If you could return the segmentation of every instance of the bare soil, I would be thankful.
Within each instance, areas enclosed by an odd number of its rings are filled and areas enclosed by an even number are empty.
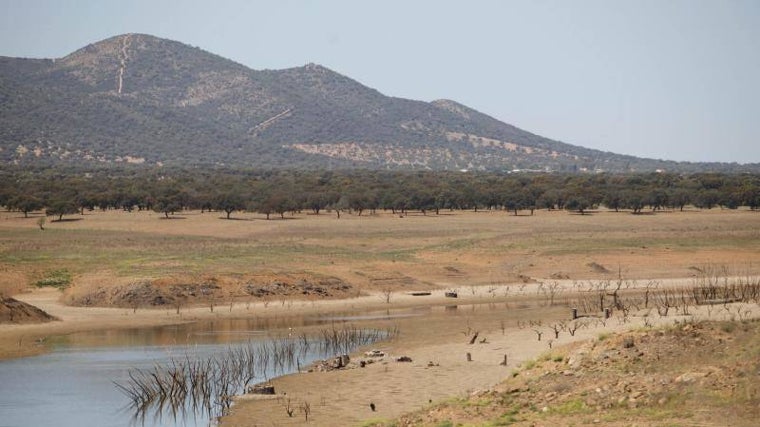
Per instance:
[[[30,324],[50,322],[58,319],[42,310],[24,302],[12,298],[0,296],[0,324]]]
[[[178,308],[192,306],[229,303],[280,300],[284,298],[317,299],[345,298],[358,295],[356,289],[340,279],[333,277],[322,277],[307,273],[259,273],[221,276],[208,275],[199,277],[188,275],[168,277],[157,279],[143,279],[105,286],[75,287],[66,291],[64,301],[75,306],[123,307],[130,308],[157,308],[169,306]]]
[[[466,398],[434,405],[424,410],[400,417],[393,425],[402,426],[465,425],[563,426],[599,424],[609,426],[645,425],[650,426],[688,425],[709,426],[756,426],[760,411],[760,320],[736,322],[688,322],[669,327],[642,330],[603,336],[595,340],[568,345],[550,352],[511,374],[510,378],[492,389],[475,393]]]

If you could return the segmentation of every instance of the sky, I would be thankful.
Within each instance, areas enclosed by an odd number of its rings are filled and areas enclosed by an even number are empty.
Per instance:
[[[91,43],[124,33],[146,33],[196,46],[256,69],[281,69],[316,62],[391,96],[421,100],[452,99],[524,130],[574,145],[649,158],[685,161],[760,162],[760,0],[629,0],[524,1],[374,0],[318,1],[296,0],[0,0],[0,56],[59,58]]]

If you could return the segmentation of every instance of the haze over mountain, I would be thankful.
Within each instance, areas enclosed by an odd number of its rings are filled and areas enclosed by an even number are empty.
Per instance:
[[[317,64],[282,70],[254,70],[221,57],[181,43],[141,34],[125,34],[94,43],[60,59],[0,58],[0,158],[4,164],[153,164],[184,167],[277,168],[366,168],[371,169],[506,170],[521,169],[561,171],[594,170],[615,171],[758,171],[760,166],[717,163],[681,163],[624,156],[557,142],[522,130],[450,100],[426,102],[390,97]]]

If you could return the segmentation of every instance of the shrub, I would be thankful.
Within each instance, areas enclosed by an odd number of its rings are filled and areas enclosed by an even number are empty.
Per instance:
[[[67,287],[71,283],[72,277],[71,273],[64,269],[54,270],[47,272],[45,276],[34,283],[35,286],[40,287],[53,287],[61,289]]]

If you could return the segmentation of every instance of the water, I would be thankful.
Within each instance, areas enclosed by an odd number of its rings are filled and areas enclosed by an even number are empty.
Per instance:
[[[223,345],[198,345],[191,348],[184,346],[165,347],[153,346],[133,347],[77,348],[60,347],[46,355],[1,362],[0,364],[0,426],[9,427],[57,426],[62,427],[86,426],[119,427],[134,425],[131,421],[133,414],[125,408],[127,401],[112,381],[125,382],[130,368],[149,369],[157,363],[166,363],[173,356],[189,351],[202,357],[221,351]],[[175,422],[169,416],[163,419],[147,420],[145,426],[184,426],[209,425],[209,419],[205,414],[199,414],[199,418]]]
[[[224,319],[180,325],[135,329],[97,331],[48,338],[51,352],[43,355],[0,362],[0,427],[82,427],[93,426],[104,427],[153,426],[157,427],[206,426],[213,422],[203,411],[187,417],[175,419],[167,412],[157,413],[149,412],[144,420],[134,420],[134,412],[128,408],[129,400],[115,387],[114,382],[126,383],[130,369],[151,369],[157,364],[165,364],[173,358],[195,357],[205,358],[226,353],[231,346],[242,343],[267,341],[272,331],[288,332],[293,327],[293,332],[310,327],[329,327],[334,324],[373,321],[424,321],[431,316],[450,317],[460,325],[476,311],[483,312],[480,316],[495,316],[489,322],[493,324],[506,314],[522,318],[528,318],[527,308],[492,304],[442,307],[431,307],[307,317],[293,317],[246,319]],[[322,356],[313,352],[300,360],[303,366]],[[267,377],[282,374],[268,371]]]
[[[255,346],[268,342],[268,335],[261,327],[255,320],[225,320],[184,325],[141,329],[90,332],[52,338],[52,352],[43,355],[0,362],[0,427],[41,427],[46,426],[72,427],[93,426],[106,427],[145,426],[166,427],[189,426],[206,426],[212,423],[208,413],[200,409],[194,413],[174,417],[170,410],[158,411],[151,407],[142,419],[135,419],[135,412],[127,406],[130,402],[114,383],[126,384],[131,369],[151,370],[157,365],[165,366],[173,359],[205,359],[226,354],[231,347],[251,343]],[[271,369],[257,374],[257,381],[294,371],[287,368],[283,371]],[[300,364],[307,365],[322,356],[315,349],[300,358]],[[320,319],[287,321],[282,320],[272,325],[322,323]]]

